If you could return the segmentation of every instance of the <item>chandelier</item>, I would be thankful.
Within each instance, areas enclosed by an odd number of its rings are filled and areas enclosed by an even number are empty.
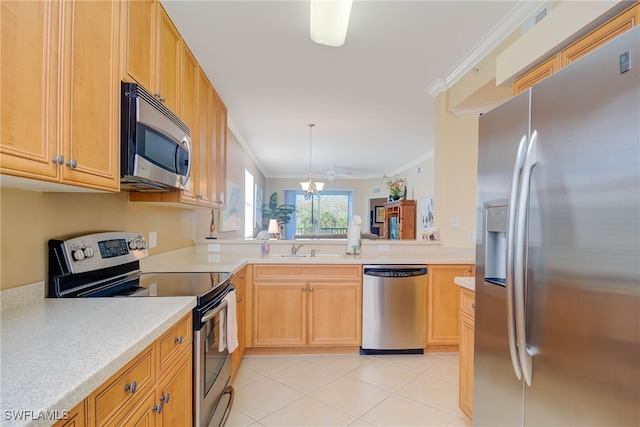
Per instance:
[[[303,192],[304,190],[304,199],[307,200],[312,197],[315,192],[320,193],[324,187],[325,183],[321,182],[314,182],[311,171],[312,145],[312,129],[316,124],[308,124],[309,129],[310,133],[309,154],[309,167],[308,182],[300,182]]]

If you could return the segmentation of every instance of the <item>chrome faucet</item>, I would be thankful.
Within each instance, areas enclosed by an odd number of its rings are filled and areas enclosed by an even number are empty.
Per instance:
[[[298,250],[304,245],[301,244],[297,246],[294,244],[291,249],[291,254],[292,256],[297,254]]]

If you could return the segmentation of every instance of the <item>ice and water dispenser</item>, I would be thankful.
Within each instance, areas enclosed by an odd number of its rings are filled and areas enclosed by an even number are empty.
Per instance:
[[[508,208],[506,200],[498,200],[485,203],[485,243],[485,282],[505,286],[506,270],[506,254],[507,238]]]

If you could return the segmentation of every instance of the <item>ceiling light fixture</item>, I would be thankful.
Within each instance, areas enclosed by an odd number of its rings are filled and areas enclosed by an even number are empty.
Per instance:
[[[311,0],[310,15],[310,38],[317,43],[333,47],[339,47],[344,44],[352,6],[352,0]]]
[[[314,182],[312,176],[311,170],[312,148],[312,129],[316,124],[308,124],[310,134],[309,141],[310,139],[309,148],[309,167],[308,182],[300,182],[301,187],[304,192],[304,199],[307,200],[312,197],[315,192],[320,193],[323,189],[325,183],[321,182]]]

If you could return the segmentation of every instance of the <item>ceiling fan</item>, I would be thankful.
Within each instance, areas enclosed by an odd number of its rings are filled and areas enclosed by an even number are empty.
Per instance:
[[[326,174],[328,182],[332,183],[338,178],[343,178],[347,177],[352,178],[362,178],[362,176],[370,177],[378,174],[378,173],[370,169],[343,166],[331,165],[329,169]]]
[[[336,178],[340,178],[345,177],[352,174],[353,173],[345,168],[335,167],[332,164],[326,174],[329,182],[333,184],[336,179]]]

